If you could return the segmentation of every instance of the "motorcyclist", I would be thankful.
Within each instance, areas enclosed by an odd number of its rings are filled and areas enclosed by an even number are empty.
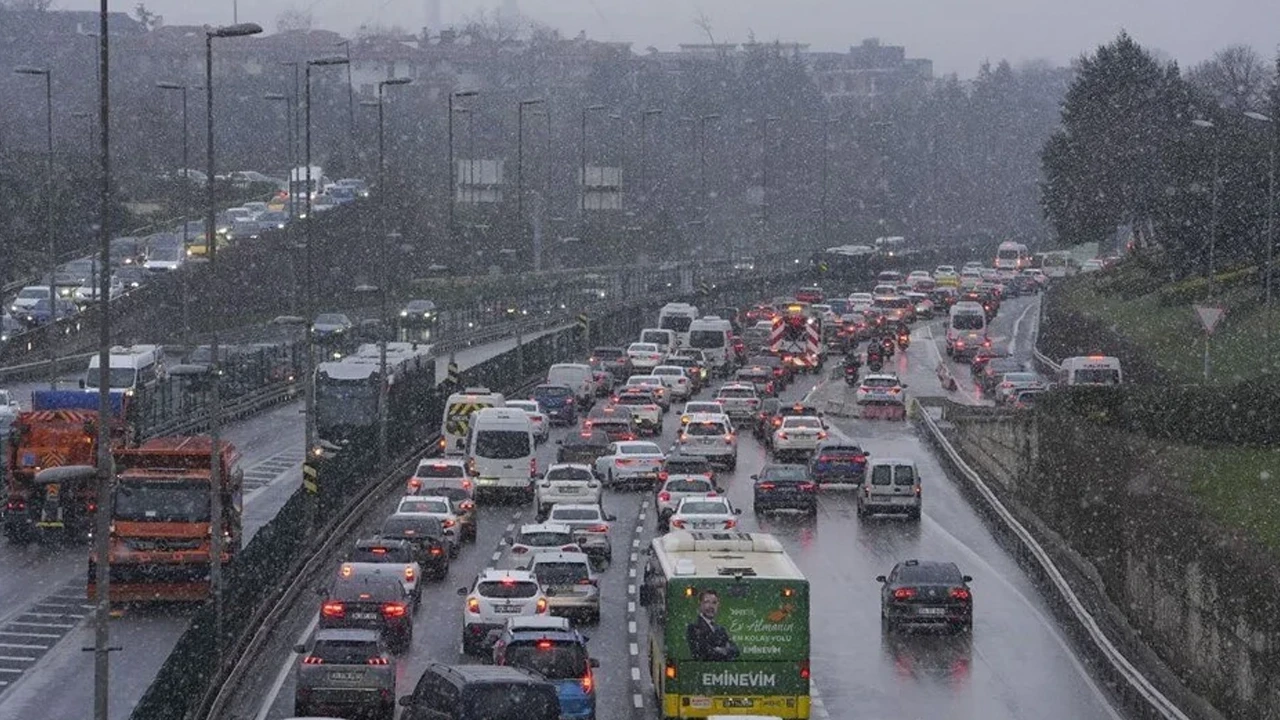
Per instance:
[[[896,326],[895,339],[900,347],[906,347],[910,341],[910,329],[907,323],[901,320]]]
[[[866,352],[866,361],[869,366],[874,366],[883,362],[884,355],[882,347],[878,339],[869,342]]]

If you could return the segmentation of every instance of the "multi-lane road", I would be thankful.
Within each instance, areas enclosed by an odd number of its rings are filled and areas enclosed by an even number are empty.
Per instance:
[[[50,720],[78,720],[91,712],[93,695],[93,658],[81,649],[92,644],[92,628],[86,621],[92,610],[86,598],[87,547],[79,546],[18,545],[0,541],[0,639],[0,717],[38,717]],[[303,444],[302,404],[294,401],[225,428],[223,435],[242,452],[245,471],[244,529],[246,541],[277,513],[301,482],[300,469]],[[111,644],[122,648],[112,656],[110,717],[127,718],[186,627],[195,609],[178,605],[154,608],[132,607],[113,620]],[[515,346],[514,337],[457,351],[455,360],[463,370]],[[443,377],[448,356],[438,360],[437,376]]]
[[[997,720],[1032,717],[1060,720],[1121,718],[1074,652],[1037,587],[999,543],[909,423],[830,417],[836,431],[861,442],[876,455],[915,458],[924,480],[924,516],[919,523],[893,519],[859,520],[847,493],[823,494],[816,518],[756,518],[751,511],[751,476],[770,460],[765,450],[748,436],[742,439],[737,470],[720,476],[732,502],[744,509],[743,529],[768,531],[778,536],[810,580],[812,597],[812,657],[815,718],[908,718],[957,716]],[[592,652],[598,659],[599,718],[649,720],[657,715],[646,659],[647,626],[635,603],[639,561],[656,528],[648,494],[609,493],[604,505],[619,518],[613,525],[615,562],[600,579],[605,603],[599,627],[588,629]],[[975,622],[971,637],[916,635],[886,637],[880,632],[877,575],[886,573],[896,561],[913,557],[953,561],[974,578]],[[457,662],[462,606],[456,591],[488,565],[508,566],[501,539],[521,523],[532,521],[529,506],[482,506],[478,543],[463,550],[447,579],[426,588],[415,624],[414,645],[399,661],[399,692],[409,692],[428,660]],[[229,716],[274,720],[292,716],[294,655],[270,657],[256,692],[245,693]],[[917,395],[943,395],[934,371],[939,359],[940,320],[918,325],[910,351],[896,355],[891,364]],[[992,327],[993,335],[1010,340],[1019,356],[1028,360],[1034,343],[1037,299],[1008,300]],[[827,376],[806,376],[786,391],[785,400],[808,397],[821,407],[838,407],[852,395],[833,363]],[[285,629],[300,642],[314,626],[316,607],[301,607]],[[954,397],[971,403],[983,401],[964,368],[957,366],[961,387]],[[569,431],[557,430],[538,456],[542,468],[554,459],[555,440]],[[675,421],[669,416],[662,446],[674,440]],[[381,509],[390,513],[393,498]]]

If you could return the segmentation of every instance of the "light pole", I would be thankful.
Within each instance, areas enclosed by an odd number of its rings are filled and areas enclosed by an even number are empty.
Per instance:
[[[47,142],[45,190],[44,194],[46,247],[49,254],[49,298],[50,324],[56,322],[58,314],[56,281],[57,257],[53,225],[54,147],[51,69],[20,65],[14,72],[21,75],[40,76],[44,77],[46,102],[46,138]],[[49,364],[49,381],[51,390],[56,390],[57,385],[56,361],[51,353]]]
[[[182,106],[182,182],[183,204],[181,216],[183,221],[182,232],[184,250],[189,245],[189,214],[192,208],[191,195],[191,185],[189,157],[188,102],[188,85],[171,82],[158,82],[157,87],[163,90],[181,90]],[[181,269],[182,275],[182,297],[183,343],[189,342],[190,330],[187,285],[187,272]],[[206,244],[213,242],[206,237]],[[207,181],[212,183],[212,177]]]
[[[314,324],[313,257],[312,169],[311,146],[311,76],[313,67],[326,67],[348,65],[348,60],[342,55],[308,60],[305,65],[305,130],[304,153],[305,175],[305,207],[303,221],[305,234],[304,315],[306,327],[304,396],[304,440],[307,457],[323,452],[316,442],[315,431],[316,409],[315,384]]]
[[[410,84],[411,78],[399,77],[378,82],[378,182],[377,199],[382,230],[379,252],[380,278],[380,318],[382,325],[379,334],[379,449],[380,467],[386,467],[388,460],[388,402],[389,386],[387,374],[387,335],[390,325],[388,318],[387,300],[389,289],[389,279],[387,249],[387,215],[385,205],[386,190],[385,181],[384,106],[384,87]]]
[[[619,172],[617,189],[619,200],[619,210],[623,209],[623,196],[622,192],[623,174],[623,169],[625,162],[625,125],[623,122],[623,116],[619,113],[612,113],[607,117],[618,124],[619,134],[617,139],[618,147],[618,151],[617,168]]]
[[[830,126],[838,121],[834,118],[828,118],[823,120],[813,121],[822,125],[822,144],[820,214],[820,234],[824,247],[829,246],[828,229],[828,202],[829,180],[829,156],[830,152],[829,133]]]
[[[1213,135],[1213,174],[1211,194],[1211,212],[1208,243],[1209,254],[1208,261],[1208,297],[1212,300],[1215,296],[1215,264],[1218,206],[1219,202],[1220,168],[1220,144],[1215,124],[1209,120],[1196,119],[1191,122],[1196,127],[1215,131]],[[1208,353],[1206,344],[1205,367],[1206,380],[1208,375]]]
[[[449,168],[448,173],[447,212],[449,237],[452,239],[455,227],[456,181],[456,172],[454,156],[454,142],[453,121],[455,109],[454,102],[456,98],[473,97],[479,94],[476,90],[452,91],[448,96],[448,104],[447,127],[448,134],[447,151]],[[469,158],[469,175],[471,171],[470,165],[474,162],[474,158]]]
[[[761,180],[762,184],[761,211],[762,229],[767,236],[768,228],[768,184],[769,158],[768,127],[770,123],[781,121],[779,116],[766,116],[759,121],[747,120],[758,125],[761,132]]]
[[[210,339],[211,369],[210,437],[211,441],[210,496],[210,582],[215,608],[215,646],[220,660],[223,646],[222,637],[223,606],[222,561],[226,537],[223,525],[223,505],[220,448],[221,417],[220,378],[221,373],[217,322],[219,293],[217,253],[215,189],[215,147],[213,101],[213,42],[215,38],[243,37],[262,33],[262,27],[251,22],[206,29],[205,79],[206,105],[206,226],[208,253],[208,272],[211,282],[210,309],[215,318]]]
[[[474,151],[473,132],[473,111],[469,108],[462,107],[454,109],[453,113],[467,116],[467,146],[468,168],[466,178],[466,184],[468,188],[467,197],[469,202],[474,199],[472,185],[474,181],[474,169],[473,164],[474,160],[473,149]],[[451,163],[451,167],[456,166],[456,160]],[[450,150],[452,153],[452,142],[450,142]],[[453,208],[451,204],[450,211],[452,212]]]
[[[640,113],[641,125],[640,148],[640,174],[638,186],[642,201],[647,201],[650,190],[647,183],[647,143],[648,139],[647,128],[647,121],[650,116],[657,116],[662,114],[662,109],[645,109]]]
[[[285,61],[280,64],[286,67],[291,67],[293,71],[293,89],[290,105],[292,114],[289,120],[292,140],[290,144],[290,167],[286,177],[289,196],[290,219],[297,219],[298,209],[294,191],[296,161],[299,156],[297,144],[301,134],[298,127],[299,122],[300,78],[300,70],[302,63],[295,61]]]
[[[585,225],[585,219],[587,188],[587,139],[586,134],[588,113],[605,109],[603,104],[594,104],[583,107],[581,113],[580,136],[580,186],[579,209],[579,237],[583,236]]]
[[[336,43],[336,46],[343,48],[344,54],[347,84],[347,92],[349,124],[348,131],[348,149],[353,160],[356,153],[355,146],[355,136],[356,132],[351,57],[351,45],[350,40],[343,40]]]
[[[703,212],[703,241],[704,247],[706,242],[707,226],[706,220],[709,214],[709,208],[702,204],[707,202],[706,177],[707,166],[706,157],[706,145],[705,130],[707,122],[720,119],[720,114],[713,113],[699,116],[698,121],[698,137],[700,164],[700,178],[699,199],[700,207]],[[732,255],[731,250],[727,254]]]
[[[522,240],[524,235],[524,229],[523,200],[524,196],[523,187],[523,123],[526,106],[545,104],[544,98],[522,100],[518,102],[518,130],[517,205],[517,216]]]
[[[285,93],[264,93],[263,99],[274,102],[285,102],[286,128],[286,164],[291,174],[295,162],[294,153],[293,131],[291,122],[289,121],[293,113],[293,100],[291,96]]]
[[[1273,118],[1262,113],[1250,111],[1243,113],[1246,117],[1267,124],[1270,136],[1268,147],[1268,183],[1265,239],[1266,247],[1266,264],[1264,305],[1266,312],[1266,322],[1264,322],[1264,338],[1268,356],[1274,364],[1274,355],[1271,351],[1271,338],[1274,256],[1275,236],[1277,144],[1280,140],[1280,134]]]

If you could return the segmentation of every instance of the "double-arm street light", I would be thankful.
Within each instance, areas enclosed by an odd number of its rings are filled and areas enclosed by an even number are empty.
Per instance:
[[[1215,296],[1215,278],[1217,223],[1219,199],[1220,171],[1220,141],[1215,124],[1211,121],[1203,119],[1196,119],[1191,122],[1195,127],[1212,131],[1213,157],[1211,199],[1211,212],[1208,242],[1208,297],[1212,300]],[[1207,379],[1208,371],[1208,356],[1206,351],[1205,361],[1206,365],[1205,373]]]
[[[264,93],[263,99],[273,102],[281,102],[285,103],[286,149],[288,172],[287,177],[292,177],[293,168],[296,164],[292,117],[295,113],[293,96],[287,93]]]
[[[768,199],[769,149],[768,134],[768,127],[770,123],[780,122],[781,117],[775,116],[765,116],[759,120],[749,119],[749,123],[758,125],[761,133],[761,216],[763,232],[767,235],[769,222],[768,215],[769,204]]]
[[[579,219],[580,225],[585,226],[585,218],[587,191],[587,125],[588,113],[605,109],[605,105],[599,104],[592,104],[582,108],[581,113],[580,136],[580,175],[579,184],[580,188],[579,203]],[[582,228],[580,227],[580,238],[582,233]]]
[[[828,119],[812,121],[821,125],[822,129],[821,180],[820,209],[819,207],[820,221],[820,237],[825,247],[830,244],[828,234],[828,208],[830,143],[829,132],[830,126],[838,122],[838,118],[826,118]]]
[[[637,186],[641,201],[647,200],[650,190],[647,181],[647,165],[648,161],[647,150],[648,135],[647,128],[648,117],[661,115],[664,110],[653,108],[642,110],[640,116],[641,125],[640,144],[640,174]]]
[[[293,176],[299,154],[297,144],[300,140],[299,119],[299,104],[301,97],[300,79],[302,63],[298,61],[285,61],[280,64],[285,67],[291,67],[293,71],[293,90],[291,98],[292,115],[289,120],[292,140],[290,146],[290,166],[287,177],[289,196],[290,219],[296,219],[298,215],[298,207],[293,189],[296,180]]]
[[[220,286],[217,276],[218,265],[217,261],[215,175],[215,146],[213,100],[213,42],[215,38],[243,37],[262,33],[262,27],[251,22],[206,29],[205,80],[206,102],[206,238],[208,249],[208,272],[213,290],[209,299],[212,305],[209,309],[215,319],[210,340],[211,370],[210,436],[211,440],[210,509],[210,580],[215,610],[215,646],[220,658],[223,647],[222,636],[223,594],[222,568],[225,540],[223,524],[223,505],[220,454],[221,409],[220,384],[221,367],[217,328],[217,319],[220,313],[218,305]]]
[[[45,86],[46,112],[46,173],[44,194],[45,216],[45,240],[49,266],[49,284],[48,289],[49,299],[50,325],[57,320],[58,313],[56,279],[57,273],[57,255],[53,229],[54,177],[54,147],[51,69],[29,66],[20,66],[14,69],[15,74],[43,77]],[[49,380],[51,389],[56,389],[57,385],[56,362],[51,354],[49,366]]]
[[[523,209],[524,192],[523,187],[523,135],[525,108],[529,106],[546,104],[546,100],[541,98],[521,100],[518,103],[518,151],[517,174],[517,215],[521,236],[523,238],[525,223]]]
[[[349,123],[348,130],[348,150],[352,157],[356,154],[355,143],[356,128],[355,121],[355,106],[352,75],[351,50],[351,40],[342,40],[337,42],[335,46],[343,48],[346,72],[348,116]]]
[[[455,227],[455,206],[457,201],[456,184],[456,172],[454,154],[454,128],[453,121],[455,109],[454,104],[456,98],[475,97],[479,93],[474,90],[457,90],[449,93],[448,98],[447,123],[448,137],[447,147],[448,173],[447,207],[448,227],[448,235],[452,239]],[[469,158],[469,175],[471,171],[471,166],[474,162],[474,158]],[[460,110],[471,111],[464,108],[457,108]]]

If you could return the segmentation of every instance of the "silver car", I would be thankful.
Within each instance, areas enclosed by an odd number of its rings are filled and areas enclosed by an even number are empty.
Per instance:
[[[599,504],[556,504],[551,507],[547,520],[548,524],[564,525],[569,527],[577,544],[588,555],[608,563],[612,561],[612,550],[610,534],[611,522],[617,520],[615,516],[604,511]]]
[[[396,663],[376,629],[318,629],[308,645],[299,645],[294,648],[301,656],[297,670],[294,714],[298,716],[316,716],[328,714],[346,718],[365,717],[392,718],[395,710],[396,686]]]
[[[558,552],[538,554],[531,564],[529,570],[537,579],[546,597],[549,611],[553,615],[572,618],[576,621],[598,624],[600,617],[600,588],[589,557],[582,552]]]
[[[876,513],[906,514],[909,519],[917,520],[921,517],[922,493],[918,469],[914,461],[905,459],[882,458],[871,461],[867,466],[862,484],[855,496],[858,516],[863,517]]]

